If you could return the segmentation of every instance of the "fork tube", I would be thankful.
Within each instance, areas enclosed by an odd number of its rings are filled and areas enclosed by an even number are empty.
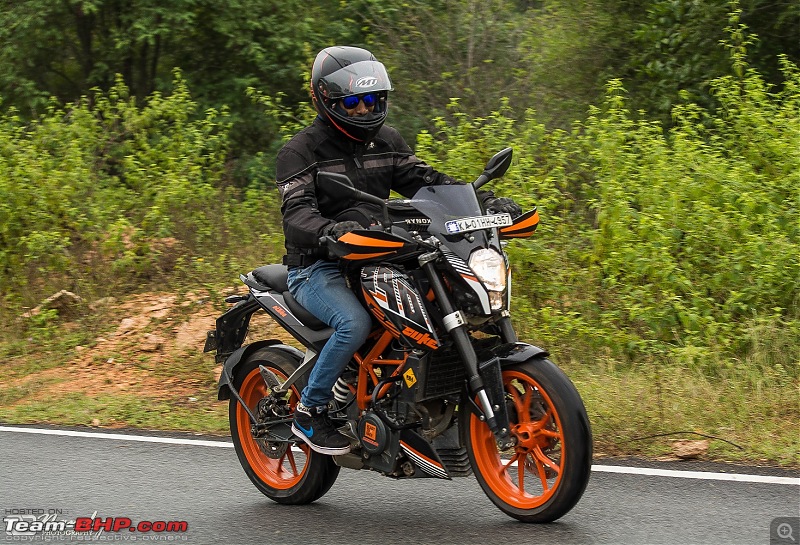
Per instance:
[[[466,325],[459,325],[448,331],[455,342],[456,347],[463,362],[467,373],[469,390],[472,395],[477,395],[479,399],[488,424],[493,431],[496,426],[494,412],[485,390],[484,382],[478,371],[478,359],[469,338]],[[446,316],[453,314],[456,310],[434,265],[435,260],[431,254],[425,254],[419,258],[422,267],[426,274],[441,309]]]
[[[517,342],[518,338],[515,331],[510,318],[507,314],[500,319],[499,319],[497,323],[500,328],[503,340],[508,343]]]

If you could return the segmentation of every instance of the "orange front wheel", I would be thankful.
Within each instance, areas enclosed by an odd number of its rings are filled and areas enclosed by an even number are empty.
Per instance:
[[[512,449],[499,451],[494,435],[485,423],[468,407],[462,412],[459,424],[475,475],[487,496],[507,515],[525,522],[548,522],[563,516],[578,502],[589,480],[592,452],[591,430],[584,406],[576,389],[563,372],[547,359],[538,358],[506,368],[502,372],[506,407],[509,414],[510,432],[516,443]]]

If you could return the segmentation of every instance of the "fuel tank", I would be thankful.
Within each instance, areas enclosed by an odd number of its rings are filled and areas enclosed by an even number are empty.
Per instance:
[[[368,308],[387,330],[393,333],[395,337],[401,340],[409,347],[436,350],[441,346],[426,310],[422,296],[407,275],[395,268],[384,264],[364,266],[361,271],[361,288]]]

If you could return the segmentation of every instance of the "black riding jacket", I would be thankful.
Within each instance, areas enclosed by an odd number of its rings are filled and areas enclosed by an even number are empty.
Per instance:
[[[357,203],[345,195],[335,186],[317,182],[317,173],[323,171],[346,174],[352,181],[355,188],[387,200],[391,189],[410,199],[422,186],[461,183],[439,172],[417,158],[399,133],[394,128],[384,125],[369,143],[359,144],[348,140],[318,117],[315,121],[292,138],[279,152],[277,158],[277,182],[282,198],[283,225],[287,255],[300,254],[309,256],[302,261],[305,266],[320,256],[319,240],[336,221],[336,217],[346,210],[355,207]]]

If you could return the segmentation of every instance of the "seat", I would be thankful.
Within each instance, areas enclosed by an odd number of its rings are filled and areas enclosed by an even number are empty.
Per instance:
[[[285,265],[279,264],[272,264],[257,268],[250,274],[260,283],[272,289],[281,293],[288,291],[287,277],[288,275],[288,269]]]
[[[310,329],[317,331],[330,327],[320,320],[296,301],[289,291],[287,281],[288,269],[285,265],[279,264],[273,264],[260,267],[254,270],[249,275],[260,284],[270,289],[281,293],[287,306],[294,316]]]

